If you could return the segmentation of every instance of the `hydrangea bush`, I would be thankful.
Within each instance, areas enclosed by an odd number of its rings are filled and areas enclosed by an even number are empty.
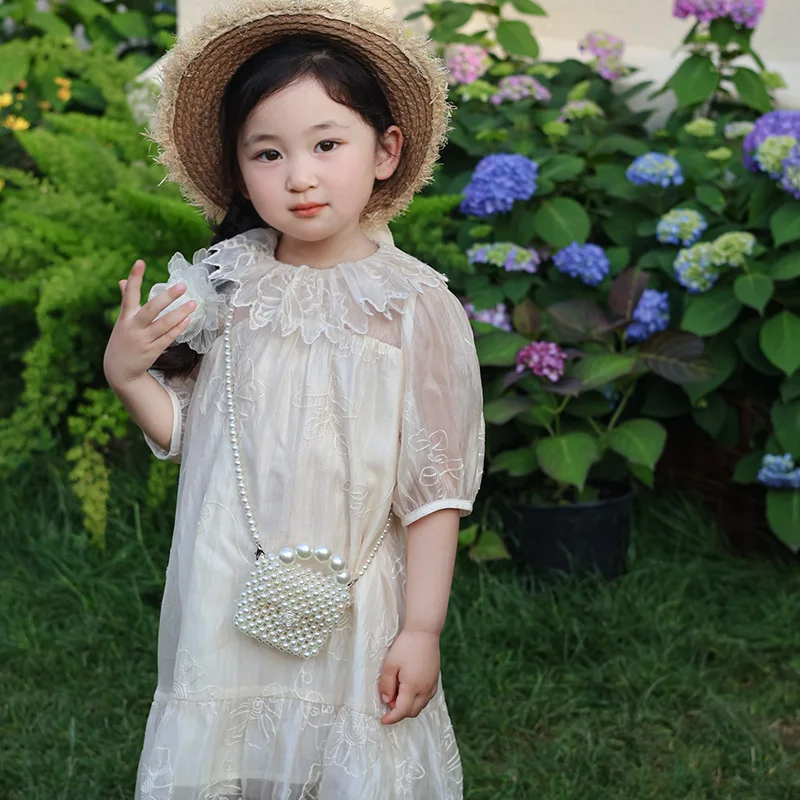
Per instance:
[[[420,209],[435,196],[450,199],[448,243],[465,255],[450,262],[451,287],[460,294],[471,318],[484,371],[488,441],[487,497],[504,490],[533,502],[574,502],[594,498],[600,481],[631,476],[651,485],[670,419],[687,419],[724,445],[749,450],[730,479],[765,486],[771,528],[790,548],[800,549],[800,494],[794,485],[800,460],[800,319],[795,312],[800,304],[800,112],[774,111],[772,92],[782,83],[751,48],[751,36],[764,8],[763,2],[676,2],[674,16],[692,19],[683,63],[659,92],[674,92],[679,106],[660,130],[647,131],[648,112],[633,112],[627,101],[646,88],[624,61],[624,43],[610,31],[589,31],[576,46],[576,58],[557,63],[541,63],[535,38],[504,18],[502,4],[480,4],[490,25],[472,36],[461,30],[470,21],[469,4],[423,6],[444,53],[457,59],[467,45],[478,68],[470,85],[453,81],[454,126],[432,194],[417,200]],[[744,396],[764,412],[743,425],[737,410]],[[400,245],[415,250],[405,223],[395,227]],[[425,237],[417,237],[417,254],[426,258]],[[538,12],[520,0],[519,11]],[[622,75],[630,76],[624,89],[616,83]]]

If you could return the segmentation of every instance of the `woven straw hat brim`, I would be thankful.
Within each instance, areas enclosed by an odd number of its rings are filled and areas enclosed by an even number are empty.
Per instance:
[[[394,120],[403,132],[405,141],[399,167],[391,178],[377,186],[361,219],[367,225],[384,225],[406,209],[416,192],[430,181],[436,159],[445,140],[450,112],[447,102],[447,80],[444,68],[423,37],[410,36],[403,24],[380,11],[349,0],[245,0],[210,14],[169,52],[164,62],[159,103],[150,137],[159,147],[158,159],[167,169],[168,177],[180,185],[186,198],[213,220],[223,219],[235,188],[223,185],[221,163],[220,110],[226,86],[242,64],[255,54],[291,34],[319,35],[344,44],[370,65],[387,97]]]

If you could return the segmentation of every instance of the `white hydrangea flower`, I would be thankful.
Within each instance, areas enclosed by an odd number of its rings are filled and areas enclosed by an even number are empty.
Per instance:
[[[177,252],[170,261],[168,267],[170,277],[168,282],[154,285],[151,290],[149,300],[182,281],[187,287],[185,292],[156,317],[157,320],[192,300],[197,303],[197,308],[191,313],[189,325],[175,340],[176,344],[187,343],[192,349],[201,354],[208,352],[217,336],[220,325],[220,319],[225,301],[224,295],[217,291],[210,278],[215,268],[203,262],[208,255],[206,248],[195,252],[192,265],[181,254]]]

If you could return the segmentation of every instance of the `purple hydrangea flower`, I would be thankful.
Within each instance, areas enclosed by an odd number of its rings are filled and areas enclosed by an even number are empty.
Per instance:
[[[762,460],[762,465],[758,475],[758,482],[770,488],[799,490],[800,486],[800,468],[796,467],[792,455],[788,453],[782,456],[770,455],[765,455]]]
[[[531,97],[538,101],[547,102],[551,99],[551,92],[533,77],[528,75],[511,75],[500,79],[498,86],[498,91],[491,97],[490,102],[496,106],[507,100],[515,102]]]
[[[673,14],[676,18],[684,19],[690,16],[696,16],[698,21],[706,23],[721,18],[730,18],[737,24],[751,28],[755,28],[765,8],[765,0],[676,0],[674,5]]]
[[[670,156],[655,152],[650,152],[635,159],[626,172],[627,179],[632,183],[639,186],[654,185],[666,188],[673,186],[681,186],[684,182],[684,178],[680,164],[676,159]]]
[[[473,319],[477,321],[486,323],[508,332],[512,332],[512,318],[506,306],[502,303],[498,304],[495,308],[483,309],[476,311],[473,303],[466,301],[463,305],[469,319]]]
[[[465,45],[454,46],[452,55],[447,62],[447,68],[450,73],[451,84],[470,84],[482,77],[492,65],[492,61],[487,51],[478,45]]]
[[[602,30],[596,30],[588,33],[579,43],[579,49],[581,53],[587,53],[595,56],[590,63],[591,68],[607,80],[613,81],[625,75],[628,71],[622,61],[625,45],[622,39]]]
[[[474,170],[470,184],[466,187],[460,208],[462,213],[482,217],[487,217],[497,213],[510,211],[516,200],[529,200],[535,193],[538,174],[538,163],[518,154],[493,154],[481,159]]]
[[[553,262],[559,271],[572,277],[577,278],[589,286],[595,286],[601,283],[608,274],[610,269],[610,262],[603,249],[597,245],[589,244],[581,246],[578,242],[574,242],[553,256]]]
[[[653,334],[666,329],[670,321],[670,313],[668,297],[668,293],[647,289],[643,293],[639,302],[632,315],[633,322],[626,328],[626,334],[629,341],[634,342],[639,342],[643,341]]]
[[[528,369],[535,375],[539,377],[545,377],[555,384],[563,375],[565,362],[569,356],[557,344],[549,342],[533,342],[520,350],[516,357],[516,373],[521,373]]]
[[[536,250],[529,248],[524,248],[511,243],[495,243],[475,245],[466,252],[470,264],[488,264],[503,268],[508,272],[521,271],[533,274],[541,262],[541,257]]]
[[[752,29],[756,27],[765,8],[765,0],[729,0],[729,9],[728,14],[735,23],[746,27]]]
[[[758,119],[753,130],[748,133],[743,141],[744,160],[745,166],[752,172],[759,172],[759,166],[755,156],[758,150],[765,140],[771,137],[789,136],[800,140],[800,111],[779,110],[769,112]]]
[[[787,192],[797,199],[800,199],[800,146],[796,146],[783,163],[783,175],[781,181],[781,187]]]

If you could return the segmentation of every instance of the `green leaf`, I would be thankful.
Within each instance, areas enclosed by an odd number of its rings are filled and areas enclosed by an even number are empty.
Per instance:
[[[474,10],[472,3],[444,2],[441,6],[436,25],[454,31],[468,23],[472,17]]]
[[[601,338],[610,323],[607,317],[601,309],[590,300],[580,298],[556,303],[547,307],[546,311],[550,318],[553,327],[559,338],[573,342],[578,342]]]
[[[792,377],[784,379],[780,387],[780,391],[781,399],[786,403],[799,397],[800,397],[800,372]]]
[[[500,425],[504,424],[519,414],[527,410],[532,406],[532,402],[530,398],[515,396],[508,396],[487,403],[484,408],[484,415],[487,422],[493,424]]]
[[[529,274],[517,275],[505,281],[502,288],[506,297],[512,301],[515,305],[520,303],[530,290],[534,282],[534,277]]]
[[[767,491],[767,516],[771,529],[780,540],[795,553],[800,551],[800,491],[782,490]]]
[[[584,159],[569,155],[557,155],[549,160],[542,166],[540,173],[541,177],[551,180],[555,183],[564,182],[581,174],[587,165]]]
[[[740,67],[734,71],[733,80],[739,95],[740,100],[746,105],[763,113],[769,112],[772,108],[772,101],[762,78],[755,72],[747,68]]]
[[[18,85],[21,81],[27,77],[31,58],[28,48],[19,40],[12,40],[0,45],[0,93],[5,93]]]
[[[555,198],[544,201],[535,215],[533,224],[535,232],[548,244],[561,250],[575,241],[582,245],[587,241],[591,227],[590,218],[582,206],[574,200],[569,198]]]
[[[594,145],[594,153],[598,155],[608,153],[621,153],[635,158],[648,152],[648,147],[646,143],[639,139],[623,135],[614,135],[602,138]]]
[[[510,556],[500,536],[496,531],[490,530],[484,530],[477,542],[469,551],[469,555],[470,559],[476,562],[481,562],[497,560],[508,560]]]
[[[713,185],[706,184],[697,187],[696,192],[696,197],[698,202],[715,211],[720,212],[725,208],[726,202],[725,196],[720,189]]]
[[[700,400],[725,383],[734,372],[738,363],[738,355],[735,347],[725,340],[715,339],[708,343],[706,350],[712,372],[703,380],[684,385],[684,390],[693,404],[697,404]]]
[[[631,475],[649,488],[654,489],[655,487],[655,478],[653,470],[643,465],[629,462],[628,467]]]
[[[525,56],[536,59],[539,55],[539,44],[532,34],[530,29],[524,21],[500,19],[496,29],[496,38],[499,45],[505,50],[507,54]]]
[[[725,423],[728,410],[728,405],[722,397],[717,393],[713,393],[702,399],[702,405],[692,407],[692,416],[698,426],[708,433],[712,438],[716,439],[722,430]]]
[[[458,544],[461,546],[469,546],[473,545],[477,537],[480,526],[478,523],[472,525],[459,531],[458,538]]]
[[[614,276],[618,275],[630,264],[631,254],[629,247],[611,247],[606,250],[606,255],[609,260],[610,266],[610,275]]]
[[[609,292],[608,305],[611,311],[619,318],[626,321],[630,320],[649,282],[649,274],[636,266],[626,270],[615,279]]]
[[[691,106],[705,101],[716,91],[720,82],[720,75],[710,57],[695,54],[684,61],[669,81],[668,84],[676,94],[680,106]]]
[[[765,322],[762,328],[760,338],[761,349],[769,360],[773,364],[789,376],[793,375],[800,366],[800,318],[788,310],[784,310]]]
[[[774,288],[773,280],[766,275],[755,273],[741,274],[734,282],[734,292],[739,301],[762,314],[772,296]]]
[[[796,456],[800,456],[800,399],[787,403],[776,402],[772,408],[771,417],[774,434],[782,448]]]
[[[492,457],[489,462],[489,472],[493,474],[500,472],[506,472],[513,477],[523,477],[529,474],[535,470],[537,465],[537,460],[535,451],[529,447],[528,448],[506,451]]]
[[[676,331],[662,331],[648,338],[638,349],[638,355],[641,362],[654,373],[675,384],[688,384],[699,381],[707,380],[714,375],[715,369],[705,354],[705,348],[702,339],[687,333]]]
[[[597,443],[593,437],[585,433],[571,433],[566,435],[539,440],[536,445],[536,453],[540,468],[559,483],[575,486],[581,491],[584,487],[590,467],[598,458]]]
[[[687,305],[681,325],[682,329],[700,336],[710,336],[728,328],[738,316],[743,305],[736,296],[732,287],[728,286],[722,286],[714,289],[705,294],[689,296]]]
[[[587,356],[579,360],[571,370],[571,375],[580,379],[583,385],[583,390],[597,389],[623,376],[631,373],[636,365],[637,361],[636,357],[614,354],[600,354]]]
[[[800,215],[797,202],[791,201],[783,205],[772,214],[770,221],[770,226],[776,248],[784,244],[796,241],[800,238]]]
[[[793,251],[779,259],[769,267],[768,271],[771,278],[775,281],[785,281],[794,279],[800,277],[800,251]]]
[[[760,318],[754,318],[739,326],[740,331],[735,341],[737,347],[746,363],[755,370],[769,376],[780,376],[782,372],[769,362],[762,351],[760,343],[760,335],[763,322]]]
[[[737,483],[746,484],[753,484],[757,482],[758,474],[760,470],[763,457],[762,452],[752,452],[744,456],[739,460],[733,473],[732,480]]]
[[[511,0],[513,6],[521,13],[534,16],[547,16],[547,12],[539,5],[531,0]]]
[[[652,420],[646,419],[633,419],[622,424],[608,433],[607,442],[610,448],[632,463],[643,465],[654,470],[662,454],[666,443],[666,431],[662,425]]]
[[[480,364],[487,366],[511,366],[515,364],[517,352],[529,344],[530,340],[517,334],[503,331],[497,331],[477,337],[476,346]]]
[[[149,38],[150,30],[147,17],[139,11],[129,11],[121,14],[113,14],[109,21],[112,26],[119,35],[126,39],[145,39]]]
[[[107,18],[111,16],[111,12],[97,0],[69,0],[69,6],[75,10],[85,22],[90,22],[98,17]]]
[[[45,34],[63,39],[66,38],[72,39],[72,29],[62,19],[51,13],[33,12],[28,14],[27,21],[29,25],[44,32]]]

